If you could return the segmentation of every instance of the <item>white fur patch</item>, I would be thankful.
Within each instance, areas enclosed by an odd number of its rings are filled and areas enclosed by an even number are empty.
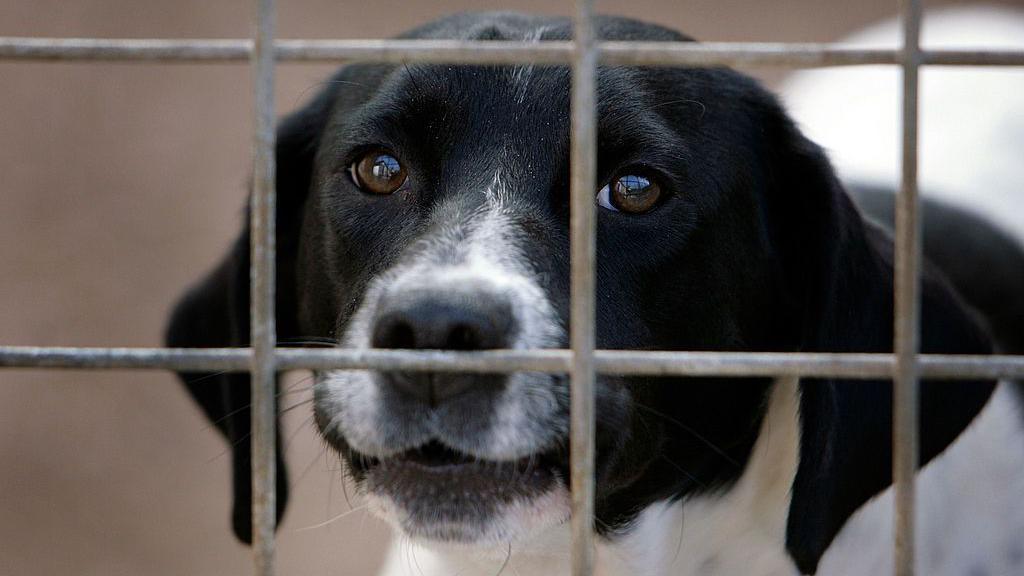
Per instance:
[[[648,507],[626,533],[608,540],[598,540],[596,576],[794,576],[796,572],[784,546],[791,484],[797,470],[799,437],[798,408],[798,386],[795,378],[778,381],[771,394],[768,409],[747,467],[735,486],[725,493],[701,496],[676,503],[661,502]],[[569,573],[569,525],[564,524],[507,546],[489,548],[445,547],[418,544],[399,537],[394,541],[382,574],[386,576],[493,576],[506,565],[504,573],[514,576],[545,576]]]
[[[482,528],[478,544],[440,543],[435,541],[423,542],[402,535],[402,512],[385,499],[373,496],[368,500],[372,510],[394,528],[396,534],[381,574],[388,576],[422,576],[460,574],[467,576],[482,574],[493,576],[509,557],[510,549],[519,567],[531,570],[520,574],[548,574],[543,569],[550,561],[564,558],[569,545],[566,531],[560,527],[568,521],[570,510],[570,497],[567,489],[560,483],[556,488],[537,498],[517,501],[500,507],[486,527]],[[412,565],[407,561],[411,556],[417,559]],[[519,551],[529,551],[524,558]]]

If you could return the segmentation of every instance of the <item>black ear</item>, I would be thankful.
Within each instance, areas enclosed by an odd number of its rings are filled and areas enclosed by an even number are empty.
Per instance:
[[[766,132],[774,153],[772,186],[768,196],[775,240],[779,245],[790,286],[802,309],[800,349],[810,352],[891,352],[893,343],[893,245],[886,232],[864,221],[837,180],[823,152],[800,134],[781,111],[775,111],[776,123]],[[814,574],[821,556],[853,512],[891,483],[892,433],[892,387],[890,381],[856,381],[825,379],[803,379],[801,387],[801,436],[800,461],[793,487],[787,530],[787,547],[802,573]],[[922,274],[921,307],[921,349],[927,353],[990,354],[988,335],[944,279],[927,265]],[[994,382],[964,381],[924,381],[920,393],[920,461],[922,465],[946,448],[980,411],[994,389]]]
[[[278,130],[276,149],[277,231],[277,251],[276,313],[279,341],[298,337],[295,270],[295,264],[304,204],[309,189],[315,149],[332,99],[325,92],[305,108],[283,121]],[[166,344],[171,347],[244,347],[250,344],[250,278],[249,225],[247,216],[240,236],[217,268],[187,292],[174,308],[165,337]],[[232,523],[235,534],[242,542],[251,543],[251,456],[250,427],[251,383],[248,373],[232,374],[180,373],[180,377],[207,417],[225,437],[231,447],[234,495]],[[278,433],[277,444],[277,518],[281,518],[287,504],[288,481]]]

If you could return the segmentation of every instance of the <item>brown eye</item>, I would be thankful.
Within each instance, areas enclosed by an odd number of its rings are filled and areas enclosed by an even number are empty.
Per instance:
[[[661,190],[658,184],[646,177],[638,175],[623,175],[615,178],[598,192],[597,200],[600,206],[611,210],[636,214],[648,212],[656,205],[661,196]]]
[[[391,194],[400,188],[406,180],[407,176],[406,171],[397,158],[385,152],[379,151],[373,151],[364,155],[349,167],[350,173],[353,181],[362,191],[375,194]]]

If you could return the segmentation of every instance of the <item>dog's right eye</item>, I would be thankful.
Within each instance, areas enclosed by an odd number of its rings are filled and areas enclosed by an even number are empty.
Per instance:
[[[349,171],[354,184],[362,191],[375,194],[390,194],[401,188],[408,176],[405,169],[396,157],[385,151],[375,150],[364,154],[349,166]]]

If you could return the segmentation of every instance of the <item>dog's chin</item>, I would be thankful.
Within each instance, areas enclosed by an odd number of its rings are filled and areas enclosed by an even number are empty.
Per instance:
[[[373,458],[351,453],[349,459],[372,510],[407,536],[421,542],[482,546],[520,541],[567,520],[569,516],[570,498],[557,462],[547,455],[539,454],[513,461],[487,461],[463,454],[432,441],[420,447],[384,458]]]

